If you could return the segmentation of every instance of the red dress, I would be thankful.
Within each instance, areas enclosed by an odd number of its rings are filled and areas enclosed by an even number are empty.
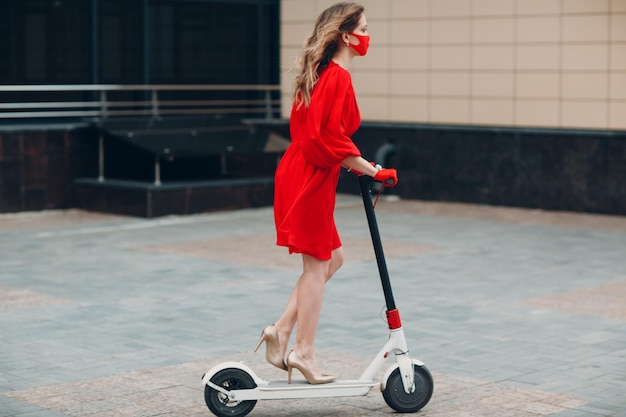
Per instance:
[[[331,251],[340,247],[341,243],[334,221],[334,212],[336,192],[342,161],[349,156],[361,156],[360,151],[349,137],[356,132],[360,124],[360,116],[349,72],[332,61],[321,73],[318,81],[313,90],[309,107],[293,105],[291,113],[290,122],[291,143],[278,165],[275,176],[274,214],[277,233],[277,245],[289,247],[289,253],[300,253],[309,255],[321,260],[331,259]]]

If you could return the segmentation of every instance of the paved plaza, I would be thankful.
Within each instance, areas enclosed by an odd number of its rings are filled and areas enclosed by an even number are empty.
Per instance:
[[[0,417],[170,416],[193,417],[211,415],[204,402],[201,377],[210,367],[226,360],[243,360],[265,379],[285,379],[286,374],[264,362],[264,352],[252,353],[262,328],[278,317],[298,276],[299,259],[274,246],[272,208],[260,208],[186,216],[143,219],[72,210],[0,215]],[[436,387],[430,403],[416,415],[426,417],[537,417],[626,417],[626,217],[622,217],[387,199],[380,200],[376,209],[392,282],[412,356],[425,362],[433,375]],[[341,195],[335,215],[346,252],[346,264],[327,286],[317,342],[318,358],[325,372],[356,379],[386,340],[388,330],[383,320],[384,301],[361,201],[358,197]],[[259,401],[249,416],[387,416],[393,414],[376,387],[367,396],[331,399]]]

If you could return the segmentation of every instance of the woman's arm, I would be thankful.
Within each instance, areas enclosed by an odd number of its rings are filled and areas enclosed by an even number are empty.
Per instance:
[[[350,171],[355,171],[358,173],[367,175],[373,177],[375,176],[379,169],[373,166],[367,160],[360,156],[350,156],[342,161],[342,166]]]

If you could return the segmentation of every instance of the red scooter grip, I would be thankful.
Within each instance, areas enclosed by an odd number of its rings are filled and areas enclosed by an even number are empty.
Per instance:
[[[374,180],[381,182],[385,187],[392,187],[396,185],[398,181],[396,169],[387,168],[383,168],[378,171],[374,177]]]

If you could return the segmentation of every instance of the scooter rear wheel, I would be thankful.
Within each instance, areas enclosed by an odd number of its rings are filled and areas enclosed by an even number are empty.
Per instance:
[[[219,417],[244,417],[256,406],[256,400],[240,401],[235,401],[231,400],[224,394],[206,385],[204,394],[206,403],[211,412]],[[246,372],[240,369],[232,368],[227,368],[218,372],[211,378],[211,382],[227,390],[252,389],[256,387],[256,384],[251,376]]]
[[[424,407],[429,401],[433,393],[434,385],[432,376],[425,366],[413,365],[414,371],[415,392],[408,394],[405,392],[399,368],[397,368],[391,373],[386,382],[386,387],[382,392],[385,402],[393,409],[398,412],[405,413],[412,413],[417,411]]]

